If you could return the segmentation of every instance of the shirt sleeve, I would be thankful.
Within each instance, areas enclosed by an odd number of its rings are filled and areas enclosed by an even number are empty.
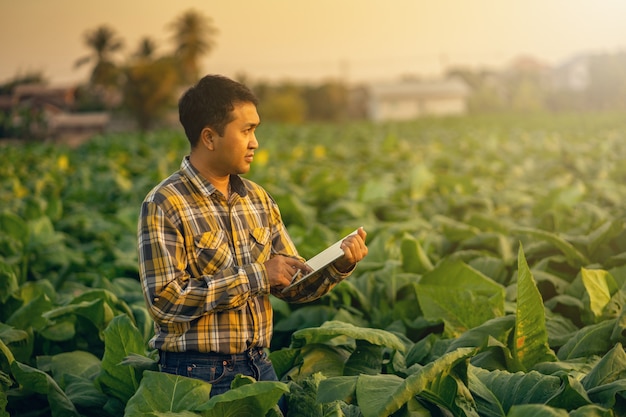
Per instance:
[[[331,291],[333,287],[351,274],[352,270],[346,273],[342,273],[336,269],[332,264],[329,267],[323,270],[321,274],[307,281],[307,285],[300,285],[284,292],[272,288],[271,293],[278,298],[290,303],[304,303],[314,301]],[[273,199],[268,195],[270,203],[269,210],[271,217],[272,228],[275,232],[272,237],[273,245],[273,254],[293,257],[305,262],[305,259],[300,256],[283,222],[279,207]]]
[[[251,264],[240,267],[234,266],[224,268],[214,275],[191,276],[188,268],[184,237],[161,207],[155,202],[147,201],[142,204],[138,230],[138,240],[140,275],[145,298],[151,314],[156,322],[171,323],[192,321],[205,314],[226,310],[242,308],[250,298],[263,293],[269,293],[269,281],[264,267],[259,264]]]
[[[329,292],[340,282],[352,274],[352,270],[344,273],[337,270],[332,264],[315,276],[310,278],[304,283],[295,286],[284,292],[280,291],[272,292],[277,297],[291,303],[306,303],[318,299]]]

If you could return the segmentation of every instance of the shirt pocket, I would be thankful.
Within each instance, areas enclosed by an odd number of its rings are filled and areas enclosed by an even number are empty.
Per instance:
[[[206,232],[194,237],[194,257],[190,263],[191,268],[196,270],[197,275],[213,275],[228,266],[232,265],[232,258],[228,243],[224,232],[219,230],[214,232]]]
[[[249,235],[249,248],[252,260],[252,262],[257,262],[262,263],[270,259],[271,252],[271,235],[269,227],[258,227],[250,230]]]

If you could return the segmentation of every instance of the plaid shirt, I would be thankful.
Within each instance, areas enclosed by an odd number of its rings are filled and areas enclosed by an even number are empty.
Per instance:
[[[231,194],[228,199],[200,175],[185,157],[182,162],[180,170],[155,187],[146,197],[142,205],[138,228],[139,261],[141,282],[148,309],[155,323],[155,335],[149,343],[150,347],[168,351],[193,351],[231,354],[244,352],[248,348],[269,347],[272,333],[272,310],[270,302],[270,285],[264,263],[276,254],[300,258],[285,228],[277,205],[262,187],[248,180],[235,175],[231,176]],[[349,274],[342,274],[331,266],[317,279],[285,293],[271,291],[274,295],[287,301],[298,303],[312,301],[324,295]]]

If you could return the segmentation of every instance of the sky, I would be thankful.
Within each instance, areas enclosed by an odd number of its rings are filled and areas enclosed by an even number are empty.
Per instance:
[[[125,42],[125,48],[118,57],[120,63],[137,49],[140,39],[150,37],[158,43],[157,53],[167,53],[173,49],[169,25],[187,10],[194,10],[209,18],[217,31],[214,48],[201,62],[203,73],[219,73],[233,77],[244,74],[250,79],[272,81],[290,79],[296,81],[318,81],[332,78],[352,82],[389,80],[408,75],[435,79],[452,67],[503,69],[519,56],[530,56],[549,65],[557,65],[581,53],[609,53],[626,52],[626,0],[226,0],[109,0],[105,1],[65,0],[0,0],[0,83],[8,81],[17,75],[35,71],[42,72],[52,85],[85,82],[91,67],[74,68],[74,62],[90,52],[84,42],[85,33],[106,23]]]

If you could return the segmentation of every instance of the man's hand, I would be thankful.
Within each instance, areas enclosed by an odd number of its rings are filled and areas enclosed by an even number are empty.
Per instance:
[[[334,262],[335,267],[341,272],[348,272],[360,261],[368,254],[368,249],[365,243],[367,234],[361,226],[358,230],[357,234],[352,235],[345,238],[340,246],[344,253],[344,254],[341,258]]]
[[[291,284],[291,280],[298,271],[303,274],[311,273],[311,268],[306,264],[297,259],[286,256],[279,255],[273,257],[264,263],[268,276],[271,288],[272,287],[280,290]]]

